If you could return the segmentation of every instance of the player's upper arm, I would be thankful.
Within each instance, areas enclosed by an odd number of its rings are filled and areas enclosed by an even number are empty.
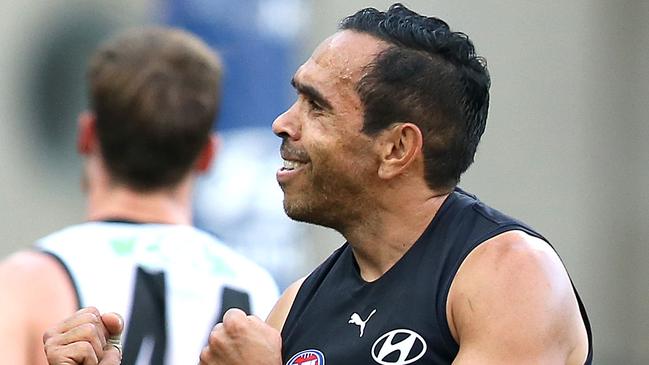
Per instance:
[[[281,332],[282,328],[294,301],[295,298],[305,278],[301,278],[288,287],[281,296],[273,308],[266,321],[269,325]]]
[[[463,262],[452,284],[447,303],[447,318],[453,335],[461,347],[454,364],[583,364],[588,351],[587,335],[570,280],[562,263],[550,246],[541,240],[519,231],[511,231],[499,235],[478,246]]]
[[[73,288],[63,268],[52,258],[44,254],[35,252],[19,252],[0,262],[0,352],[3,358],[3,363],[14,364],[47,364],[42,349],[42,336],[47,328],[76,310],[76,296]]]

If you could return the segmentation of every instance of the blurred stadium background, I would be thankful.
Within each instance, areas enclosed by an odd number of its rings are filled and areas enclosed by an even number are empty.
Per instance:
[[[460,184],[496,207],[531,224],[549,238],[563,258],[589,310],[594,332],[596,365],[649,364],[649,144],[649,21],[649,1],[639,0],[461,1],[407,0],[403,2],[421,13],[438,16],[473,37],[479,52],[488,59],[493,82],[489,123],[474,165]],[[320,41],[334,31],[338,20],[364,6],[387,7],[391,1],[325,0],[54,0],[18,1],[0,0],[0,257],[31,244],[38,236],[83,219],[84,203],[79,187],[80,167],[74,144],[76,114],[86,106],[82,74],[87,56],[100,39],[125,26],[156,23],[177,25],[194,31],[220,50],[226,61],[225,98],[219,127],[224,136],[224,149],[213,171],[201,181],[196,197],[196,224],[228,240],[232,245],[272,270],[282,286],[306,273],[344,240],[331,230],[290,222],[281,211],[281,193],[273,178],[280,161],[277,151],[279,140],[270,133],[270,123],[295,97],[289,86],[290,75]]]

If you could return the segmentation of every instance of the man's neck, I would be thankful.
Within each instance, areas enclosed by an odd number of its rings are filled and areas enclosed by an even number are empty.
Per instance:
[[[397,193],[383,194],[386,198],[381,206],[371,211],[372,218],[344,233],[345,237],[350,244],[360,269],[360,273],[364,280],[373,281],[379,278],[393,266],[414,244],[428,226],[449,194],[420,191],[421,193]]]
[[[137,192],[124,186],[113,186],[102,189],[90,189],[88,193],[88,213],[87,218],[92,221],[105,220],[123,220],[144,223],[182,224],[191,225],[191,213],[190,200],[191,193],[188,187],[182,187],[171,190],[163,190],[151,192]]]

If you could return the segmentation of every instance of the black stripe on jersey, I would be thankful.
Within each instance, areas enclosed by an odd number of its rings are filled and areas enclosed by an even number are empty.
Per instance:
[[[138,266],[136,275],[136,279],[130,318],[123,349],[123,357],[122,364],[127,365],[136,363],[145,343],[153,347],[148,357],[150,358],[148,364],[163,364],[167,344],[165,276],[163,272],[149,273]]]
[[[238,308],[242,310],[247,314],[250,314],[251,310],[249,294],[245,292],[236,290],[228,287],[224,287],[222,292],[221,311],[214,324],[215,325],[223,320],[223,317],[226,311],[232,308]]]

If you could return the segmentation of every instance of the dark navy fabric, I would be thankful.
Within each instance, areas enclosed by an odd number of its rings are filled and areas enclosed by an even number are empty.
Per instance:
[[[296,297],[282,330],[283,346],[283,358],[286,365],[303,364],[316,365],[379,364],[451,364],[459,349],[450,332],[446,316],[446,301],[451,283],[462,262],[473,249],[486,240],[506,231],[519,230],[547,241],[530,227],[485,205],[474,196],[456,188],[447,198],[432,221],[414,245],[392,268],[376,281],[366,283],[361,277],[350,246],[346,243],[337,250],[306,279]],[[579,300],[581,312],[588,331],[590,349],[587,364],[592,362],[592,346],[590,326],[583,306]]]

